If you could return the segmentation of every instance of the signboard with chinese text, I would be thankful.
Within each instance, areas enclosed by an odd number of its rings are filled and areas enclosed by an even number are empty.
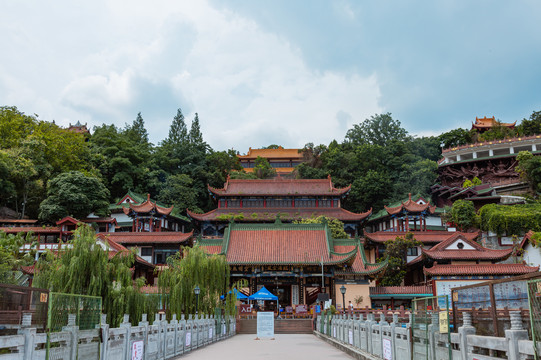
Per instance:
[[[268,337],[274,337],[274,312],[257,312],[257,338]]]

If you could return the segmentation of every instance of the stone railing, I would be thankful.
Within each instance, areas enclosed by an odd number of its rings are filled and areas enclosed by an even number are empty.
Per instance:
[[[458,328],[458,333],[439,333],[439,317],[437,313],[433,314],[431,321],[426,327],[426,331],[419,331],[414,342],[411,329],[412,318],[406,323],[398,323],[398,314],[394,315],[391,323],[385,322],[385,318],[382,313],[378,322],[373,314],[369,314],[365,320],[362,314],[358,317],[354,315],[318,316],[316,327],[316,334],[346,349],[352,349],[362,354],[363,352],[380,358],[401,360],[405,360],[421,358],[434,360],[451,358],[455,360],[471,360],[475,359],[492,360],[500,359],[517,360],[527,360],[534,359],[534,346],[532,341],[528,340],[528,332],[523,327],[520,311],[511,312],[511,328],[505,331],[505,337],[496,337],[475,335],[475,329],[472,325],[470,313],[463,312],[463,326]],[[538,354],[541,354],[541,344],[538,344]]]
[[[98,360],[129,360],[134,358],[144,360],[163,360],[179,356],[193,350],[227,338],[236,334],[236,322],[234,317],[227,317],[215,320],[214,316],[205,315],[201,318],[195,320],[190,314],[187,320],[183,314],[179,321],[174,314],[171,321],[166,321],[164,316],[157,315],[150,326],[145,313],[141,322],[136,326],[132,326],[126,314],[119,328],[110,328],[105,321],[106,316],[102,314],[102,325],[98,328],[90,330],[80,330],[75,324],[75,316],[70,315],[67,326],[63,327],[62,332],[37,333],[35,328],[30,327],[30,318],[23,319],[23,324],[16,335],[0,337],[0,360],[31,360],[58,359],[83,360],[87,359]]]

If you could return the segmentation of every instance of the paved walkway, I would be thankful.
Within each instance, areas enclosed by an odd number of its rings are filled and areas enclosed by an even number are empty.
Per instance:
[[[262,340],[254,340],[256,335],[241,334],[225,340],[207,346],[189,353],[178,358],[178,360],[191,359],[207,359],[228,360],[251,359],[257,360],[262,359],[295,360],[340,359],[353,359],[352,357],[310,334],[279,334],[275,335],[275,340],[266,339]]]

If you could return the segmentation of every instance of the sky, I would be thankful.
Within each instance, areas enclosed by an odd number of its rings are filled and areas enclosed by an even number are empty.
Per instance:
[[[0,5],[0,106],[16,106],[21,111],[64,126],[81,121],[90,127],[113,123],[121,127],[133,121],[141,111],[152,142],[156,145],[165,138],[178,108],[182,110],[189,126],[197,111],[204,139],[215,150],[235,149],[241,153],[275,143],[291,149],[301,147],[307,143],[328,144],[333,140],[342,141],[348,129],[375,114],[389,112],[414,136],[436,135],[458,127],[469,128],[476,117],[493,116],[504,122],[520,121],[541,107],[541,1],[447,1],[245,0],[191,0],[124,1],[110,0],[77,1],[5,0]]]

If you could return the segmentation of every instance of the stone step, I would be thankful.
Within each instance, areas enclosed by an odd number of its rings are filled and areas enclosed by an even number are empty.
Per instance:
[[[274,330],[275,334],[305,334],[312,333],[312,319],[289,319],[287,320],[274,320]],[[237,332],[241,334],[257,334],[257,319],[243,319],[238,321]]]

